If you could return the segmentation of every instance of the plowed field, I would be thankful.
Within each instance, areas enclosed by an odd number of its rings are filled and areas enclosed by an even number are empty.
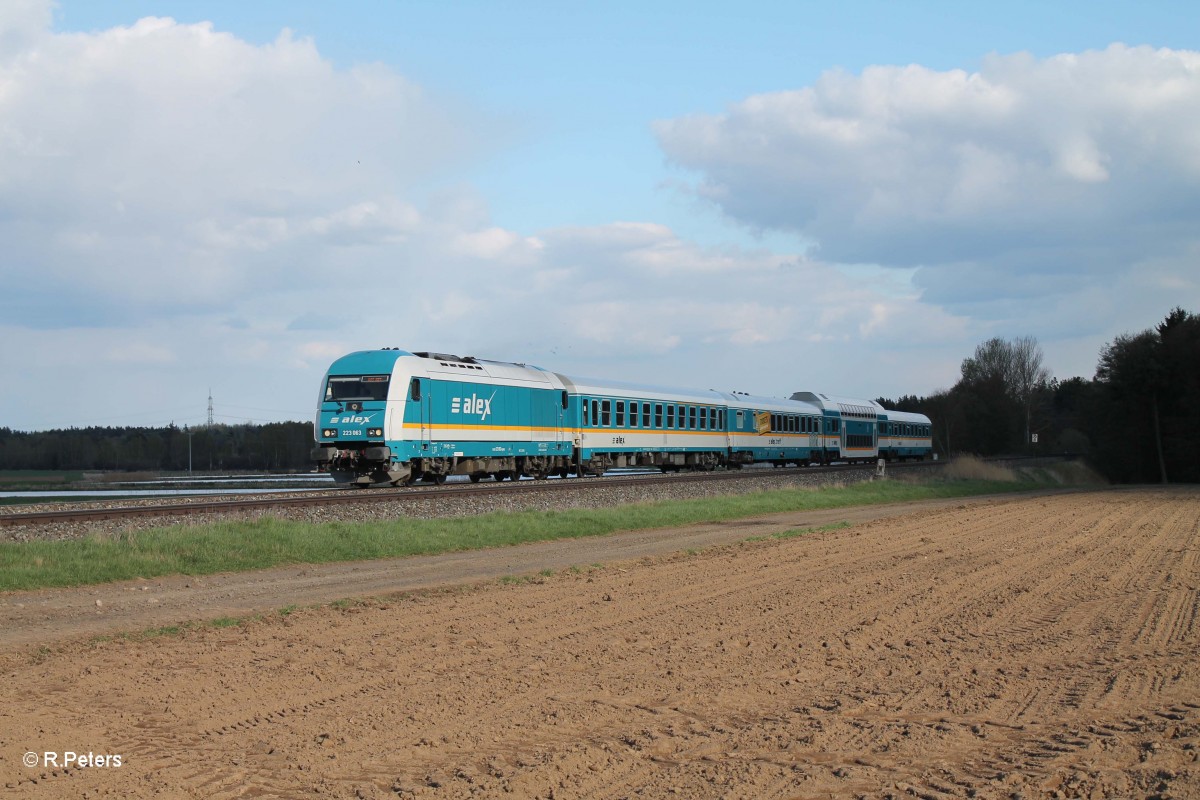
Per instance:
[[[57,645],[40,655],[21,639],[0,660],[0,790],[21,797],[673,798],[912,797],[1200,797],[1200,491],[1146,489],[1051,495],[929,508],[839,529],[557,571],[547,577],[425,592],[341,608],[308,608],[236,626],[195,628],[176,636]],[[121,765],[80,769],[22,765],[26,751],[121,756]],[[737,537],[755,536],[763,528],[748,523]]]

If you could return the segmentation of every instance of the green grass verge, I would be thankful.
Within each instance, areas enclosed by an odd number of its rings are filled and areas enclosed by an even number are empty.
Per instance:
[[[964,480],[921,483],[877,481],[821,490],[785,490],[684,501],[668,501],[598,509],[493,513],[474,517],[419,520],[406,518],[386,522],[313,524],[269,519],[229,522],[205,526],[177,526],[114,536],[97,536],[69,541],[0,542],[0,591],[73,586],[176,574],[193,575],[260,569],[287,564],[336,562],[429,554],[512,545],[525,542],[602,535],[620,531],[726,521],[780,512],[812,510],[1037,489],[1040,484]]]

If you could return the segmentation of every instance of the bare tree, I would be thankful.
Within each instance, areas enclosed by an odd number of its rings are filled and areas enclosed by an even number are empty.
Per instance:
[[[1011,387],[1013,352],[1012,345],[997,336],[978,345],[973,356],[964,360],[961,366],[962,378],[968,382],[979,382],[989,379],[1000,379],[1007,389]]]
[[[967,384],[982,384],[988,382],[1003,387],[1003,393],[1022,409],[1024,418],[1024,436],[1023,447],[1027,447],[1030,441],[1030,424],[1033,402],[1036,390],[1051,378],[1050,370],[1043,365],[1043,353],[1040,345],[1034,337],[1027,336],[1009,340],[994,337],[978,345],[973,356],[964,360],[961,367],[963,382]]]
[[[1027,447],[1030,442],[1030,421],[1034,392],[1051,378],[1051,372],[1043,363],[1043,352],[1041,346],[1034,337],[1026,336],[1015,339],[1009,343],[1010,355],[1011,380],[1008,384],[1015,398],[1024,408],[1025,428],[1024,442]]]

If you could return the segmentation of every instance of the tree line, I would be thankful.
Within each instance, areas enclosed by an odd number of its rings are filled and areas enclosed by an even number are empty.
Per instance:
[[[214,425],[184,430],[172,424],[165,427],[95,427],[60,429],[42,432],[20,432],[0,427],[0,469],[152,471],[186,471],[239,470],[305,471],[311,469],[312,423],[282,422],[268,424]]]
[[[950,389],[924,397],[878,398],[885,407],[927,414],[933,422],[935,449],[941,454],[972,453],[985,456],[1006,454],[1067,453],[1082,455],[1107,478],[1115,482],[1200,482],[1200,316],[1176,307],[1154,328],[1117,337],[1101,349],[1094,379],[1075,377],[1059,381],[1044,364],[1041,347],[1031,336],[1008,340],[993,338],[979,345],[973,355],[962,362],[959,381]]]

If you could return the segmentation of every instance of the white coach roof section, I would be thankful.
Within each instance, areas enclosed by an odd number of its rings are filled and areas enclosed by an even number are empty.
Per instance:
[[[806,414],[818,416],[822,416],[822,409],[814,404],[793,398],[789,399],[782,399],[751,395],[741,392],[721,393],[730,408],[735,408],[771,411],[788,414]]]
[[[890,410],[885,411],[889,421],[916,424],[931,424],[930,420],[926,415],[918,413]]]
[[[662,387],[608,380],[588,378],[575,378],[555,373],[567,389],[578,394],[605,396],[620,396],[638,399],[645,399],[694,404],[722,404],[724,399],[720,393],[712,390],[696,390]]]
[[[813,403],[825,410],[836,410],[843,416],[854,417],[866,419],[876,419],[880,413],[886,413],[885,409],[874,400],[866,400],[812,392],[794,392],[790,399]]]

